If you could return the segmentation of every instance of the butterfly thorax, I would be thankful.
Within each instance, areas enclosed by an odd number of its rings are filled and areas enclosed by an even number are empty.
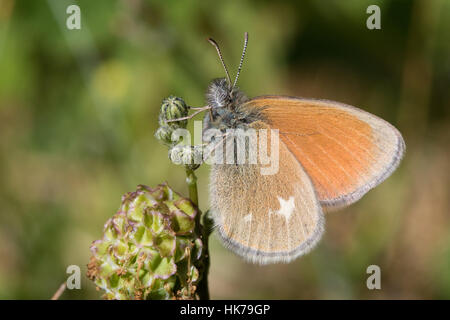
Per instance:
[[[204,130],[211,128],[215,128],[224,131],[230,128],[237,128],[246,129],[251,122],[262,120],[262,115],[255,109],[246,108],[245,104],[248,100],[245,94],[236,87],[230,87],[225,78],[220,78],[212,81],[208,87],[206,95],[207,104],[211,107],[210,113],[205,114],[204,121]]]

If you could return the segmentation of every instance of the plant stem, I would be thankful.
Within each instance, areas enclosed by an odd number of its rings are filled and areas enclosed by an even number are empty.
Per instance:
[[[208,278],[210,264],[209,247],[209,237],[213,229],[213,222],[209,215],[209,210],[202,215],[202,238],[204,250],[203,267],[203,277],[199,283],[199,292],[202,293],[201,299],[208,300],[210,299],[209,293]]]
[[[66,282],[62,283],[58,289],[52,297],[51,300],[58,300],[59,298],[65,290],[66,288]]]
[[[197,232],[201,235],[203,246],[204,253],[203,257],[201,274],[201,278],[199,282],[197,291],[198,295],[201,300],[208,300],[210,299],[208,283],[208,277],[210,261],[209,256],[208,240],[211,232],[211,227],[209,223],[205,223],[207,219],[208,212],[202,215],[201,211],[198,208],[198,197],[197,182],[197,178],[193,170],[187,167],[186,168],[186,181],[188,186],[190,199],[194,203],[198,210],[198,213],[195,219]]]
[[[186,167],[186,181],[188,185],[189,193],[189,197],[194,204],[198,207],[198,199],[197,182],[197,178],[193,170]]]

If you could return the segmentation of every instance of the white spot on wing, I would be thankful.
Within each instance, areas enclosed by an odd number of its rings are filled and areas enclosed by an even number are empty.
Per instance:
[[[285,220],[289,220],[291,216],[294,211],[295,207],[294,197],[292,196],[287,200],[282,199],[284,198],[278,197],[278,198],[280,205],[280,209],[274,212],[275,213],[283,216],[287,219]]]
[[[252,219],[252,215],[250,212],[249,214],[243,217],[244,222],[250,222]]]

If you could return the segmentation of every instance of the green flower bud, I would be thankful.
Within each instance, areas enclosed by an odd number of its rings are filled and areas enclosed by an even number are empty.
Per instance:
[[[125,194],[122,198],[122,203],[117,213],[106,222],[102,239],[93,242],[91,246],[92,257],[88,267],[88,276],[98,287],[105,292],[103,297],[107,299],[196,299],[196,286],[200,280],[198,266],[201,262],[203,251],[203,246],[200,236],[196,233],[195,218],[198,213],[197,209],[190,200],[182,197],[175,192],[166,184],[162,184],[153,189],[139,184],[136,191]]]
[[[203,161],[203,150],[201,146],[194,146],[178,145],[169,149],[169,159],[175,164],[182,164],[188,166],[189,169],[194,170],[198,168]]]
[[[174,129],[168,126],[160,126],[155,133],[155,138],[159,140],[162,143],[168,146],[170,146],[174,143],[173,142],[171,138]]]
[[[189,107],[186,104],[182,98],[171,96],[163,100],[160,111],[159,118],[159,126],[168,126],[174,128],[186,128],[187,124],[187,120],[178,121],[172,122],[167,122],[167,120],[172,120],[188,116]]]

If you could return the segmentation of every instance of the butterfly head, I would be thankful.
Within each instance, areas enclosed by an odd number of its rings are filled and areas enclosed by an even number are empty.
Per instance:
[[[229,83],[228,83],[226,78],[219,78],[215,79],[209,84],[206,95],[206,99],[208,104],[213,110],[219,108],[232,108],[235,103],[240,101],[244,94],[236,86],[230,87]]]
[[[244,96],[242,92],[241,92],[236,85],[242,66],[247,46],[248,40],[248,34],[246,31],[243,51],[237,73],[234,81],[232,84],[228,70],[226,66],[220,49],[216,41],[210,38],[208,40],[216,49],[222,64],[226,73],[226,78],[221,78],[215,79],[209,84],[206,95],[206,99],[208,103],[212,110],[220,108],[232,108],[234,104],[239,102]]]

